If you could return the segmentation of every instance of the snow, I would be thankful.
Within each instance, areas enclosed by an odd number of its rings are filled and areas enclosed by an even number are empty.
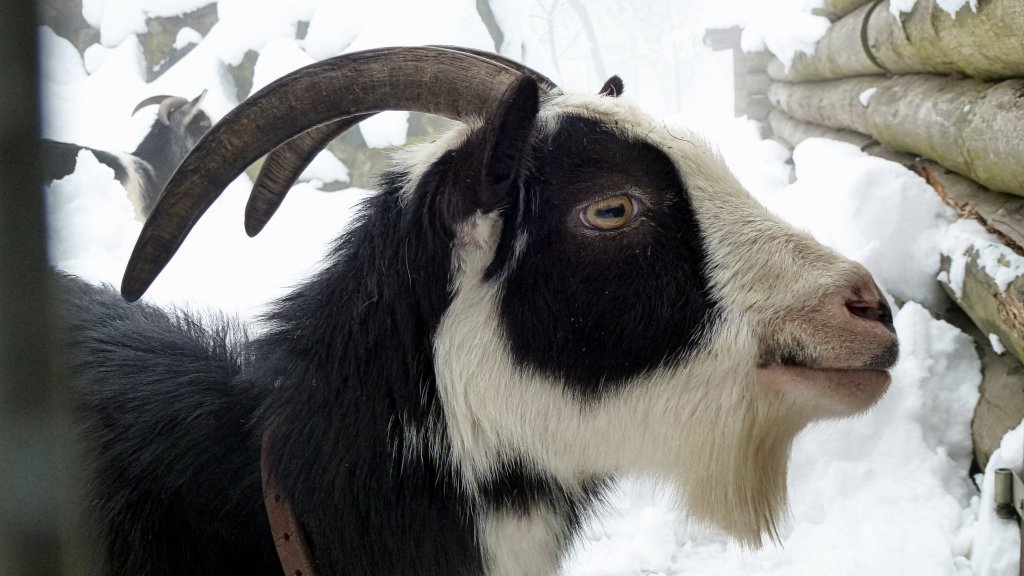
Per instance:
[[[314,0],[290,0],[283,2],[272,0],[219,0],[217,4],[219,20],[215,27],[219,29],[216,48],[218,55],[226,64],[239,65],[248,50],[260,52],[270,40],[280,37],[293,38],[299,21],[308,20],[312,15],[315,5]]]
[[[827,18],[811,14],[812,9],[822,6],[822,0],[763,0],[755,2],[748,0],[721,0],[709,4],[708,27],[723,28],[742,26],[741,49],[747,52],[769,50],[781,60],[787,70],[798,52],[812,54],[816,44],[828,29],[830,23]]]
[[[409,112],[400,111],[391,111],[378,114],[360,123],[359,128],[368,146],[372,148],[381,148],[401,145],[405,143],[408,127]]]
[[[186,26],[181,28],[178,33],[173,44],[173,49],[181,49],[191,44],[197,44],[202,41],[202,34],[194,29]]]
[[[978,4],[978,0],[935,0],[936,4],[943,10],[948,13],[951,17],[955,18],[959,10],[968,5],[972,12],[977,12]],[[912,11],[918,0],[890,0],[889,5],[889,11],[896,17],[900,17],[901,14]]]
[[[190,12],[209,4],[210,0],[82,0],[83,17],[91,25],[100,30],[102,44],[111,48],[123,42],[129,35],[143,33],[147,31],[145,21],[147,16],[160,17],[176,16]]]
[[[951,258],[949,284],[958,298],[962,297],[962,290],[966,265],[972,259],[992,280],[1000,291],[1005,291],[1012,282],[1024,275],[1024,257],[1020,257],[974,220],[959,220],[951,226],[939,244],[942,254]]]
[[[866,108],[869,104],[871,99],[877,91],[877,88],[869,88],[860,93],[859,98],[860,103]]]
[[[294,39],[281,37],[268,40],[254,65],[252,92],[256,92],[278,78],[307,65],[311,64],[316,61],[302,49]]]
[[[998,449],[991,457],[985,469],[980,497],[975,497],[978,517],[974,530],[975,535],[972,553],[972,564],[973,574],[977,576],[1012,576],[1019,573],[1020,550],[1020,531],[1015,520],[1002,520],[996,515],[994,507],[994,473],[996,469],[1007,468],[1020,472],[1024,466],[1024,422],[1004,436]]]
[[[877,407],[860,417],[816,425],[800,436],[794,446],[790,479],[792,513],[781,545],[754,552],[740,548],[720,532],[687,521],[671,491],[643,479],[626,479],[611,496],[607,512],[590,519],[562,573],[568,576],[641,574],[985,576],[1015,573],[1016,528],[991,512],[991,475],[995,465],[1021,466],[1022,429],[1010,433],[985,472],[981,496],[969,480],[970,420],[980,380],[979,363],[970,338],[928,313],[949,305],[937,279],[942,254],[953,263],[947,281],[958,290],[969,254],[1003,286],[1024,271],[1024,259],[1005,251],[975,222],[959,221],[920,178],[897,164],[868,156],[853,146],[821,139],[805,141],[794,152],[795,172],[787,163],[788,151],[776,142],[759,140],[755,122],[732,119],[731,56],[712,52],[701,44],[704,25],[749,24],[744,46],[764,45],[781,56],[809,50],[824,31],[822,20],[809,15],[817,0],[702,0],[682,9],[673,2],[593,0],[585,6],[598,43],[588,42],[580,13],[569,2],[490,0],[504,33],[503,54],[525,61],[569,89],[594,92],[612,72],[624,76],[627,97],[672,125],[692,126],[709,135],[744,185],[773,211],[840,252],[867,265],[887,294],[903,304],[894,315],[902,350],[890,390]],[[439,43],[493,49],[493,42],[469,0],[358,2],[354,0],[223,0],[217,7],[221,19],[205,37],[183,31],[178,41],[198,44],[161,77],[147,85],[138,40],[139,18],[147,14],[172,15],[194,10],[203,0],[85,0],[82,11],[102,30],[103,43],[88,47],[84,56],[46,27],[41,29],[46,136],[114,151],[132,150],[154,120],[154,108],[129,116],[136,102],[158,93],[192,97],[209,88],[204,107],[216,121],[238,102],[226,65],[238,63],[249,49],[259,52],[253,79],[257,87],[315,60],[369,47]],[[242,231],[242,210],[253,183],[242,174],[204,216],[145,298],[151,302],[221,310],[250,319],[316,268],[330,241],[345,227],[366,190],[322,193],[323,184],[349,178],[343,162],[324,152],[314,160],[262,234],[251,240]],[[76,172],[48,187],[52,262],[94,282],[118,283],[139,228],[123,188],[90,153],[81,154]],[[394,146],[406,141],[407,114],[381,115],[359,127],[370,146]],[[305,39],[294,38],[299,21],[310,23]]]
[[[993,350],[996,354],[1001,355],[1005,353],[1006,349],[999,337],[995,334],[988,334],[987,336],[990,344]]]

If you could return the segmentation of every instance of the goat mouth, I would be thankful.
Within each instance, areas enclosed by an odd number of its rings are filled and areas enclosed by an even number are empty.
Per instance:
[[[781,364],[774,364],[757,368],[757,380],[765,386],[797,400],[810,408],[813,417],[839,417],[851,415],[870,408],[886,393],[891,381],[889,370],[869,366],[829,368]]]

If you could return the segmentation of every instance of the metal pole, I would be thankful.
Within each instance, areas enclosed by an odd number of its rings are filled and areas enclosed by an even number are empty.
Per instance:
[[[68,386],[62,385],[61,370],[55,367],[56,342],[50,295],[50,276],[46,259],[44,214],[38,168],[39,102],[35,3],[22,0],[0,0],[0,135],[0,575],[9,576],[81,573],[66,560],[79,555],[71,522],[76,480],[76,459],[70,457],[71,433]]]

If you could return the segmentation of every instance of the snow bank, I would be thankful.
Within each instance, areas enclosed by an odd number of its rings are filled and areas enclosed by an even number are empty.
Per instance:
[[[996,515],[994,505],[994,471],[999,468],[1009,468],[1020,473],[1024,467],[1024,422],[1004,436],[999,447],[992,455],[986,467],[982,481],[982,489],[980,497],[975,497],[975,504],[978,509],[978,518],[974,530],[974,545],[972,559],[972,566],[975,576],[1012,576],[1019,573],[1020,551],[1020,530],[1015,520],[1002,520]]]

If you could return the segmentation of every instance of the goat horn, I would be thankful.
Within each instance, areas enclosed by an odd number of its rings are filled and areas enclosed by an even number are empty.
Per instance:
[[[164,100],[177,97],[166,95],[156,95],[147,98],[137,104],[132,113],[133,116],[139,111],[144,108],[152,105],[161,104]]]
[[[286,142],[271,152],[265,159],[246,205],[244,225],[247,234],[251,237],[258,235],[276,211],[292,186],[312,160],[337,137],[373,114],[365,114],[336,120],[310,129]],[[450,46],[436,46],[440,48],[473,55],[533,77],[543,93],[557,90],[555,83],[543,75],[519,63],[499,55],[474,49]]]
[[[208,91],[205,88],[197,97],[187,103],[188,109],[185,117],[182,122],[182,126],[188,126],[192,121],[196,114],[201,111],[200,105],[206,96]]]
[[[303,67],[266,86],[227,114],[190,152],[170,179],[141,232],[126,269],[121,288],[125,300],[137,301],[170,260],[194,225],[227,185],[254,161],[309,128],[337,119],[396,109],[430,113],[458,120],[490,113],[520,74],[504,65],[466,53],[433,47],[409,47],[376,49],[339,56]]]

